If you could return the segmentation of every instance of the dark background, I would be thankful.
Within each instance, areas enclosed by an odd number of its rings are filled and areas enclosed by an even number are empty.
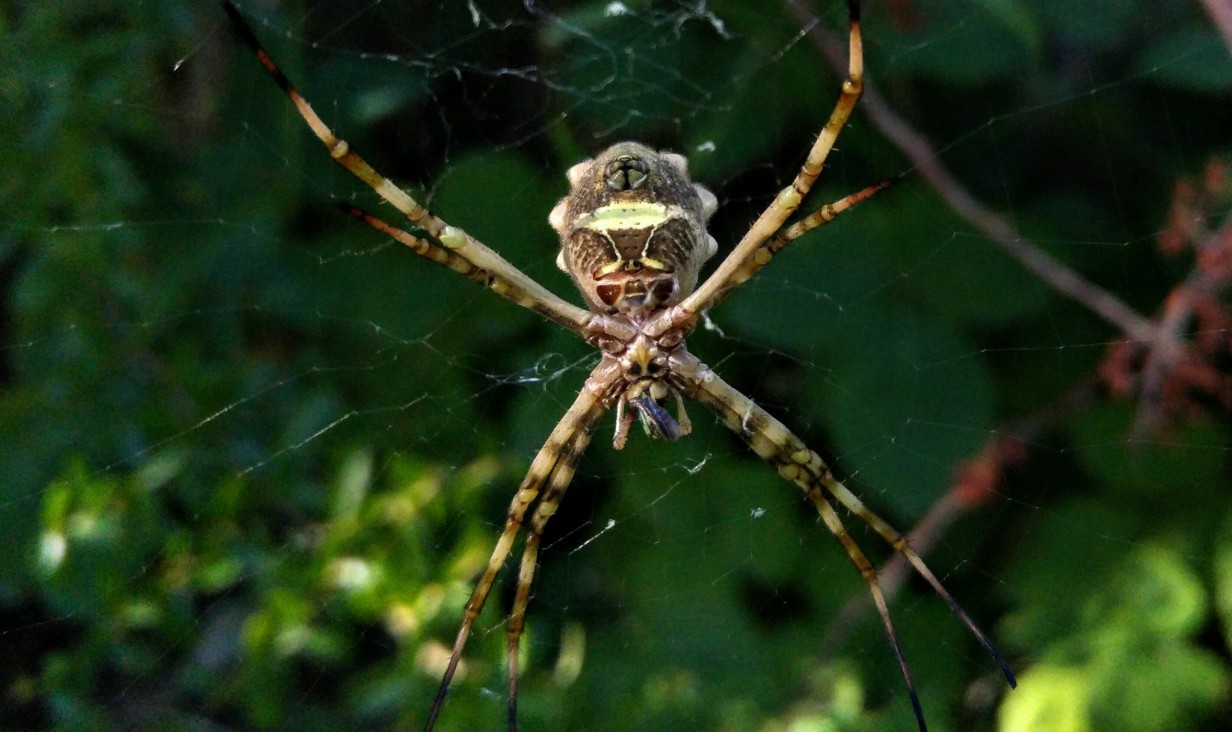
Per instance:
[[[395,220],[370,192],[334,165],[251,55],[231,35],[215,2],[0,3],[0,547],[0,723],[12,729],[419,729],[466,601],[523,471],[595,360],[585,344],[339,214],[335,204],[354,201]],[[868,77],[967,191],[1059,264],[1050,272],[1078,273],[1154,327],[1172,305],[1160,347],[1063,295],[946,204],[937,189],[858,108],[811,200],[814,206],[905,171],[903,182],[792,246],[690,338],[691,349],[799,433],[880,513],[905,530],[925,521],[917,542],[933,569],[996,642],[1021,679],[1017,691],[922,581],[889,577],[894,617],[932,729],[1077,730],[1219,729],[1229,724],[1232,528],[1228,473],[1228,328],[1221,278],[1232,244],[1229,232],[1232,60],[1202,3],[1160,0],[955,2],[896,0],[865,4]],[[240,9],[317,110],[381,171],[554,290],[574,300],[546,220],[570,165],[622,138],[680,150],[722,203],[712,227],[722,255],[791,175],[834,102],[840,80],[814,45],[808,20],[781,2],[249,2]],[[695,435],[670,446],[634,434],[623,453],[611,450],[605,421],[547,535],[523,653],[522,722],[525,730],[914,730],[909,699],[860,577],[802,497],[694,404]],[[504,724],[504,625],[513,583],[500,583],[478,623],[439,729],[498,729]],[[823,33],[843,34],[846,4],[819,0],[806,9]],[[880,562],[890,553],[852,516],[852,535]]]

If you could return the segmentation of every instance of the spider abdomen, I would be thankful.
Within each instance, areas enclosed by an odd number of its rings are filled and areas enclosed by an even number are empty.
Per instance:
[[[717,205],[714,195],[689,180],[685,158],[673,153],[658,153],[641,144],[628,142],[614,145],[595,158],[573,166],[567,173],[572,190],[553,210],[549,219],[561,238],[562,249],[556,263],[572,277],[589,305],[598,312],[619,312],[641,318],[677,302],[694,289],[701,266],[718,248],[704,226]]]

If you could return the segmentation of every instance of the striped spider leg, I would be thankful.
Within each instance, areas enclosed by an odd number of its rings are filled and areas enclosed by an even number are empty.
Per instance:
[[[583,335],[594,314],[567,302],[546,289],[499,255],[464,231],[442,220],[373,168],[330,129],[275,63],[231,0],[223,0],[222,5],[238,38],[251,49],[267,72],[288,97],[315,135],[325,146],[333,160],[369,187],[406,217],[420,236],[398,229],[355,207],[343,206],[344,211],[398,240],[423,257],[443,265],[491,289],[503,297],[534,311],[576,333]]]
[[[474,623],[530,514],[512,611],[507,622],[509,682],[508,729],[516,730],[518,651],[544,527],[554,513],[603,414],[613,407],[617,413],[613,447],[621,449],[635,420],[651,438],[675,440],[691,432],[681,395],[696,398],[789,480],[798,484],[867,582],[905,680],[921,731],[927,727],[873,566],[848,533],[830,501],[836,500],[877,532],[929,582],[992,655],[1013,687],[1014,675],[989,641],[896,530],[875,514],[831,474],[824,462],[778,421],[726,383],[688,351],[684,342],[703,314],[766,265],[784,246],[895,182],[890,179],[820,207],[787,226],[819,175],[862,90],[863,67],[858,0],[850,0],[850,54],[848,75],[836,106],[792,183],[781,191],[707,281],[695,287],[702,266],[718,249],[705,227],[718,204],[714,195],[689,179],[685,157],[629,142],[619,143],[568,170],[569,194],[550,212],[549,221],[562,240],[557,264],[573,279],[588,307],[583,310],[554,295],[470,235],[438,218],[374,169],[332,132],[274,63],[229,0],[223,6],[240,38],[249,46],[335,160],[408,218],[413,234],[351,206],[343,210],[412,249],[418,255],[452,269],[581,336],[603,354],[576,399],[537,453],[509,508],[504,528],[465,608],[462,623],[424,729],[433,730]],[[664,405],[674,400],[675,416]]]
[[[730,429],[739,434],[762,459],[775,466],[781,476],[798,484],[866,581],[903,676],[921,732],[927,728],[916,690],[900,646],[874,566],[848,533],[829,498],[833,498],[872,528],[932,586],[998,663],[1011,688],[1017,687],[1015,676],[993,644],[945,588],[901,534],[871,510],[841,482],[837,480],[822,459],[770,414],[725,382],[692,355],[684,352],[672,356],[672,373],[681,383],[677,390],[703,403]],[[699,317],[766,266],[779,251],[804,234],[835,219],[840,214],[897,182],[899,178],[891,178],[819,207],[789,226],[786,221],[795,213],[821,173],[825,161],[863,92],[863,59],[859,17],[859,0],[850,0],[849,67],[838,102],[793,181],[780,191],[711,276],[679,304],[664,309],[643,328],[651,337],[694,328]]]
[[[836,500],[873,530],[896,551],[900,553],[944,600],[999,665],[1011,688],[1017,686],[1015,676],[994,645],[945,588],[910,545],[904,536],[871,510],[838,479],[818,454],[809,448],[783,424],[746,396],[725,382],[703,363],[679,364],[677,373],[690,373],[684,392],[712,411],[724,425],[741,437],[758,456],[777,469],[780,476],[797,484],[815,507],[829,531],[837,538],[868,585],[905,682],[920,730],[927,730],[922,708],[907,664],[901,649],[874,566],[849,534],[831,502]]]
[[[779,192],[771,203],[759,216],[730,253],[705,282],[679,304],[665,310],[646,326],[647,333],[655,334],[695,324],[698,317],[718,304],[728,293],[748,280],[770,261],[785,246],[809,231],[827,223],[856,204],[897,182],[898,178],[889,179],[820,207],[785,229],[786,222],[799,207],[819,176],[833,146],[855,107],[863,91],[863,47],[860,29],[860,0],[849,0],[849,67],[836,105],[793,181]]]
[[[464,617],[424,730],[433,730],[474,622],[486,602],[497,575],[507,560],[530,507],[537,501],[528,537],[525,542],[514,607],[507,625],[509,682],[508,713],[510,730],[516,727],[517,673],[517,656],[529,593],[535,571],[539,544],[547,521],[555,511],[574,474],[577,465],[590,440],[598,421],[606,411],[621,374],[612,358],[603,358],[588,378],[573,404],[558,423],[532,462],[509,507],[506,523],[484,571],[473,590],[464,610]]]

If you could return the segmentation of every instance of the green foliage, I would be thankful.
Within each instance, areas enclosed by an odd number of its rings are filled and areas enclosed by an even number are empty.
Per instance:
[[[486,563],[517,482],[594,361],[593,349],[334,211],[352,201],[394,222],[393,210],[336,167],[210,3],[29,3],[0,9],[0,161],[0,634],[0,726],[15,729],[419,729],[475,579]],[[1157,434],[1134,434],[1138,408],[1091,389],[1076,409],[1061,398],[1090,385],[1119,331],[1055,291],[955,213],[858,108],[808,203],[817,205],[905,171],[899,184],[793,245],[690,336],[690,349],[817,447],[870,506],[905,530],[952,497],[957,468],[1025,421],[1039,425],[984,498],[931,543],[925,558],[1020,673],[1018,690],[1007,691],[992,661],[922,583],[901,585],[890,606],[932,730],[1221,730],[1229,725],[1232,564],[1228,415],[1215,400],[1197,401]],[[380,170],[552,289],[571,297],[546,220],[571,163],[621,138],[680,150],[722,205],[711,227],[724,252],[792,175],[834,102],[839,82],[782,2],[358,2],[245,3],[241,9],[316,109]],[[635,437],[621,454],[608,447],[604,421],[547,533],[522,651],[521,718],[525,730],[915,730],[911,706],[863,582],[805,500],[695,404],[693,436],[670,445]],[[1176,181],[1228,152],[1230,56],[1200,8],[1146,0],[864,3],[868,77],[970,191],[1056,258],[1150,318],[1193,264],[1156,253]],[[439,730],[502,727],[512,562],[476,625]],[[823,29],[844,26],[846,2],[811,2]],[[875,562],[891,555],[874,534],[842,515]]]
[[[293,725],[298,715],[353,724],[379,723],[398,714],[408,697],[428,692],[409,681],[421,664],[436,672],[432,637],[444,614],[451,623],[469,591],[470,578],[485,561],[487,537],[482,531],[456,531],[455,521],[487,483],[507,474],[507,467],[487,458],[447,473],[413,459],[397,458],[384,464],[377,484],[373,454],[359,450],[343,457],[328,487],[332,500],[318,518],[281,533],[253,524],[243,495],[256,487],[241,479],[218,487],[205,512],[188,520],[175,516],[168,494],[183,477],[184,464],[169,457],[154,459],[126,479],[86,474],[78,464],[44,493],[37,559],[31,570],[46,609],[80,629],[81,639],[70,649],[49,654],[39,684],[56,698],[58,724],[87,728],[106,715],[95,696],[100,678],[109,677],[135,690],[132,724],[143,726],[171,711],[158,709],[157,690],[167,683],[210,708],[231,709],[241,726],[262,727]],[[330,694],[305,700],[298,686],[303,673],[345,677]],[[171,679],[161,679],[166,651],[188,643],[191,657]],[[422,656],[398,658],[390,650],[395,643],[426,649]],[[482,663],[474,662],[471,673],[485,673]]]
[[[1007,619],[1007,630],[1020,643],[1048,650],[1019,681],[1026,693],[1008,698],[1000,713],[1001,726],[1009,730],[1047,729],[1075,731],[1089,729],[1158,730],[1193,727],[1203,711],[1221,700],[1232,676],[1219,656],[1197,644],[1196,635],[1207,620],[1209,602],[1200,579],[1180,554],[1163,547],[1143,545],[1105,566],[1088,598],[1066,598],[1049,609],[1026,606],[1020,615]],[[1042,612],[1050,614],[1047,620],[1030,615]]]
[[[1185,91],[1228,94],[1232,89],[1232,70],[1226,62],[1226,48],[1220,41],[1219,35],[1206,25],[1180,28],[1161,38],[1142,54],[1140,61],[1141,69],[1145,72],[1157,74],[1161,82]]]

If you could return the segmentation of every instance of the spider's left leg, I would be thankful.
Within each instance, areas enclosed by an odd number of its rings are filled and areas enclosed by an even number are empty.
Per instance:
[[[548,521],[555,512],[574,475],[578,463],[589,443],[598,419],[598,414],[594,419],[580,424],[570,444],[559,450],[559,456],[531,519],[529,531],[524,546],[513,609],[507,625],[508,641],[507,647],[509,676],[508,715],[508,730],[512,732],[516,729],[518,654],[531,588],[537,567],[537,557],[544,530]]]
[[[876,604],[907,685],[921,731],[926,728],[914,686],[897,640],[875,569],[847,532],[826,494],[830,494],[873,529],[911,564],[923,576],[985,648],[1000,667],[1011,687],[1017,686],[1014,675],[993,644],[945,588],[908,543],[905,537],[869,509],[835,477],[819,455],[808,447],[779,421],[702,364],[695,364],[687,377],[686,393],[713,411],[728,428],[740,435],[761,458],[776,467],[781,476],[796,483],[815,506],[829,530],[840,540],[852,561],[865,579]]]
[[[507,299],[537,312],[583,336],[591,314],[553,294],[494,251],[461,229],[448,224],[375,169],[325,123],[260,43],[252,29],[232,2],[224,0],[223,7],[238,37],[250,48],[266,71],[288,97],[311,130],[326,148],[332,159],[402,213],[424,237],[403,232],[362,211],[347,206],[348,213],[383,231],[408,246],[419,255],[437,262],[486,285]]]
[[[585,445],[597,422],[606,411],[605,398],[611,384],[620,374],[606,358],[592,372],[573,404],[558,423],[533,460],[528,472],[511,502],[504,528],[485,569],[465,607],[463,620],[424,729],[429,732],[434,728],[474,622],[483,608],[498,573],[511,553],[513,544],[531,505],[537,499],[544,484],[548,483],[550,492],[555,484],[553,477],[562,461],[570,464],[569,476],[581,450],[577,444]]]
[[[533,311],[584,337],[588,335],[586,327],[592,320],[592,314],[564,301],[523,274],[502,258],[484,246],[472,247],[470,243],[479,244],[466,235],[453,239],[444,236],[440,245],[392,225],[376,216],[351,205],[341,205],[342,209],[349,215],[364,222],[406,246],[420,256],[442,265],[489,289],[508,300]]]

